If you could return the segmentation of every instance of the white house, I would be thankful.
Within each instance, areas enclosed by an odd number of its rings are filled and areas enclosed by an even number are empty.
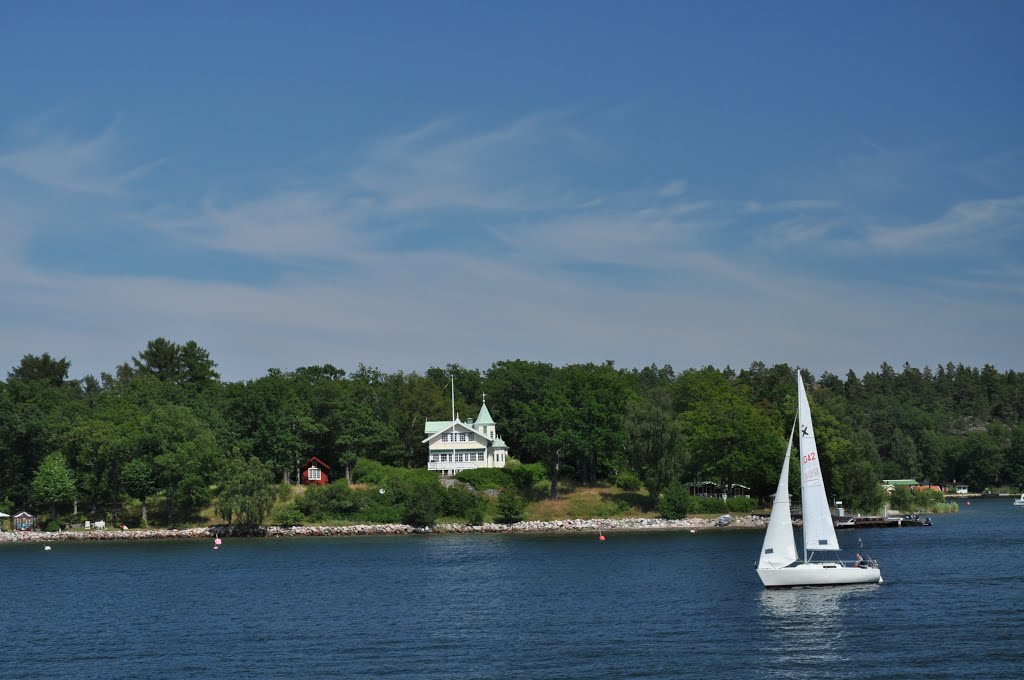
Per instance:
[[[428,469],[436,471],[442,476],[452,476],[463,470],[481,468],[504,468],[509,449],[496,432],[495,425],[484,402],[477,418],[462,422],[457,416],[455,421],[426,421],[424,432],[427,436],[422,442],[428,444]]]

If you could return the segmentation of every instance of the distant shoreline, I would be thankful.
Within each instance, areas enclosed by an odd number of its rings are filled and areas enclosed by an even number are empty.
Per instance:
[[[225,525],[184,529],[161,529],[97,530],[45,532],[0,531],[0,543],[45,543],[67,541],[108,541],[210,539],[217,537],[267,537],[272,538],[298,536],[375,536],[419,534],[489,534],[512,533],[573,533],[629,531],[671,531],[743,528],[750,529],[762,529],[768,524],[765,519],[751,515],[737,516],[728,527],[716,527],[714,519],[694,518],[671,520],[651,518],[601,519],[583,519],[544,521],[523,521],[511,524],[486,523],[478,526],[462,524],[441,524],[430,527],[418,527],[402,524],[386,524],[335,526],[261,526],[251,530]]]

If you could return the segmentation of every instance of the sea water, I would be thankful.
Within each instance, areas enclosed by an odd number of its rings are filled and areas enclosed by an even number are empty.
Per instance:
[[[841,545],[879,559],[885,581],[882,585],[765,591],[753,570],[764,532],[747,530],[636,533],[535,535],[480,535],[267,539],[227,539],[215,552],[212,541],[53,543],[49,552],[40,544],[0,544],[0,678],[717,678],[1017,678],[1024,662],[1024,508],[1001,499],[961,503],[961,513],[934,516],[934,526],[839,532]]]

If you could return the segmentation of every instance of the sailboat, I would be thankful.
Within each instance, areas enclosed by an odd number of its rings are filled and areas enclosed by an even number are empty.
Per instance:
[[[764,541],[756,570],[763,584],[768,588],[783,587],[840,585],[883,582],[876,562],[859,558],[854,564],[848,564],[837,558],[814,560],[815,553],[834,553],[840,550],[823,483],[809,406],[802,379],[798,373],[798,411],[790,436]],[[794,433],[799,439],[798,451],[800,468],[804,551],[802,561],[798,554],[791,518],[789,494],[789,469]]]

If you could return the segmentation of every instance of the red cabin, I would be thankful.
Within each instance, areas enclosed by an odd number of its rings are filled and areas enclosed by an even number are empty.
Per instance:
[[[331,467],[318,458],[313,456],[300,466],[300,483],[303,485],[315,485],[322,486],[329,484],[329,477],[328,473],[331,469]]]

